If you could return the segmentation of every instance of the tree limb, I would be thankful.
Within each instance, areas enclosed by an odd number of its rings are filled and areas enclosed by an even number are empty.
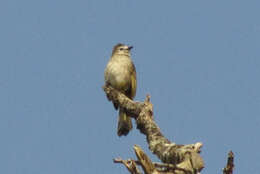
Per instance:
[[[155,122],[153,118],[153,106],[150,101],[150,97],[148,94],[144,102],[137,102],[133,101],[127,97],[123,94],[109,86],[104,86],[103,88],[107,96],[108,100],[119,105],[128,115],[132,117],[136,120],[137,128],[142,134],[146,135],[146,139],[148,143],[150,149],[162,162],[175,165],[179,168],[181,168],[190,173],[197,173],[203,169],[204,165],[203,160],[199,154],[200,150],[203,144],[199,142],[194,144],[183,145],[179,145],[173,142],[171,142],[166,138],[162,134],[159,127]]]

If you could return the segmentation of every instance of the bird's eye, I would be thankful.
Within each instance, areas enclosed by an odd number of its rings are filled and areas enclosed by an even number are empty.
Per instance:
[[[118,49],[122,51],[124,49],[122,48]]]

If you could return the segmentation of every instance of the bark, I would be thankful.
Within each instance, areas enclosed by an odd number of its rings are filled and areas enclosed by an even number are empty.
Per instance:
[[[103,88],[107,96],[108,100],[120,106],[128,115],[132,117],[136,120],[137,128],[140,132],[146,136],[147,143],[149,148],[165,165],[164,169],[167,168],[171,169],[165,173],[176,173],[180,174],[183,173],[199,173],[203,169],[204,165],[203,160],[200,155],[200,148],[202,147],[202,143],[198,142],[193,144],[183,145],[172,142],[165,137],[161,132],[159,126],[155,123],[154,119],[153,110],[153,106],[150,100],[150,96],[147,96],[144,102],[134,101],[130,99],[123,94],[109,86],[104,86]],[[166,172],[159,169],[161,168],[156,167],[142,150],[137,146],[135,146],[134,149],[144,172],[147,174],[164,173]],[[130,170],[131,167],[127,166],[127,161],[122,160],[122,162],[132,174],[135,169]],[[132,160],[132,167],[136,169],[136,162],[135,165]]]

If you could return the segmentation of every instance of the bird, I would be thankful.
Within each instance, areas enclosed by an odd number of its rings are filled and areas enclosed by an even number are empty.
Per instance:
[[[131,58],[131,50],[134,46],[129,46],[121,43],[117,43],[113,48],[112,54],[106,66],[104,75],[105,77],[105,84],[112,87],[116,89],[127,96],[130,99],[134,99],[136,92],[137,85],[136,72],[135,66]],[[118,121],[117,134],[119,137],[123,135],[126,136],[132,128],[132,124],[131,117],[126,114],[123,109],[118,106],[118,104],[114,103],[113,103],[116,110],[119,109],[119,116]]]

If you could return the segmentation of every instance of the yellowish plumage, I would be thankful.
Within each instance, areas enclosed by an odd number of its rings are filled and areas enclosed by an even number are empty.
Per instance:
[[[117,44],[114,48],[110,59],[105,70],[105,81],[107,85],[109,85],[125,94],[125,95],[131,99],[135,98],[136,92],[137,83],[136,78],[136,72],[135,67],[131,59],[130,50],[132,47],[127,46],[122,44]],[[132,124],[131,119],[129,116],[127,116],[123,109],[119,108],[118,130],[117,131],[118,136],[125,135],[127,135],[132,128]],[[118,107],[115,103],[114,105],[117,110]]]

